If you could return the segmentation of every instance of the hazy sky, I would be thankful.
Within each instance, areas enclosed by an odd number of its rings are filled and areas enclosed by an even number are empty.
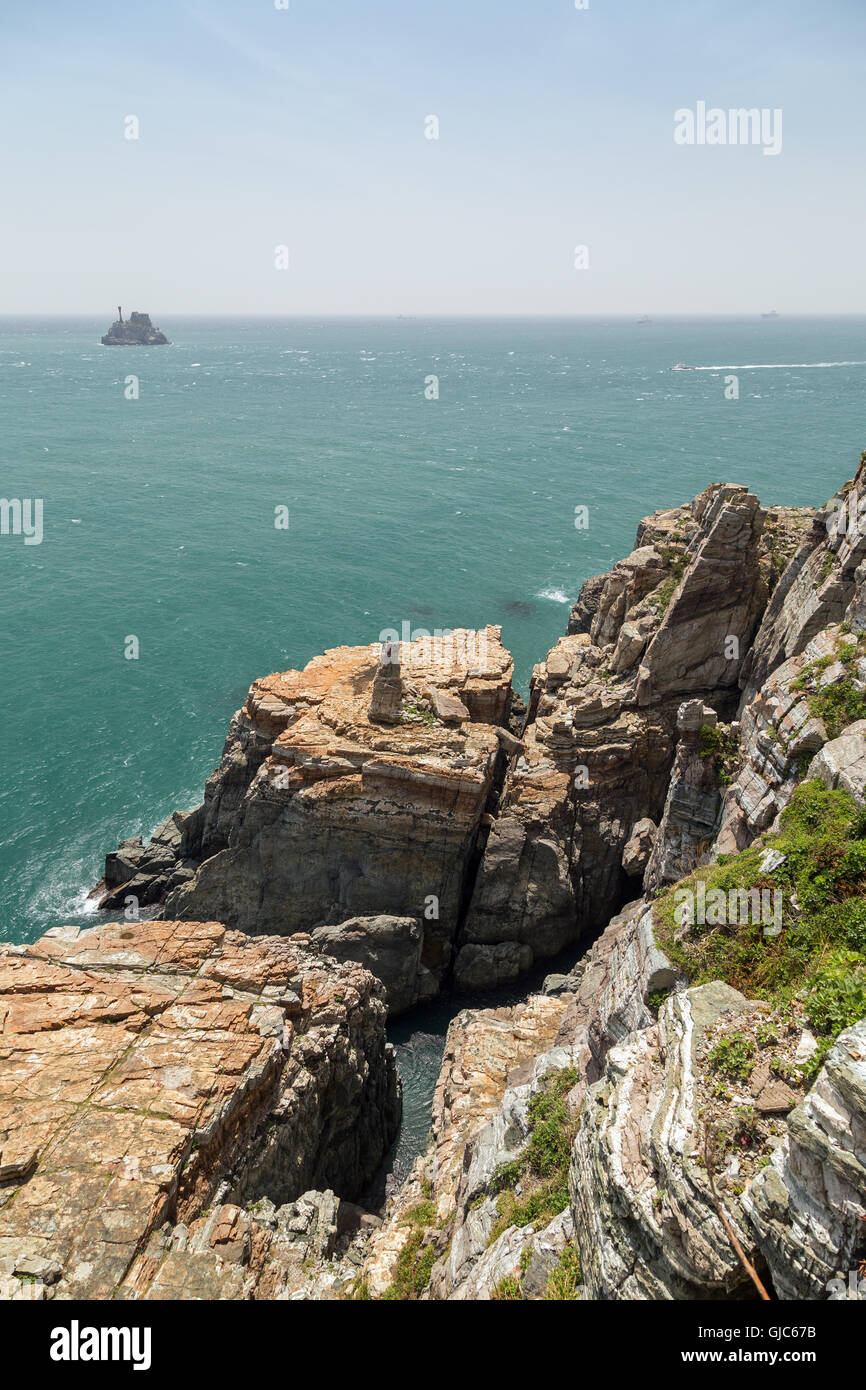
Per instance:
[[[153,0],[142,3],[1,1],[0,30],[3,220],[0,229],[0,312],[96,312],[108,318],[118,301],[167,321],[172,313],[363,314],[761,312],[866,312],[866,115],[866,2],[856,0],[593,0],[581,11],[569,0],[290,0],[287,12],[268,0]],[[752,146],[675,144],[674,112],[703,101],[710,107],[782,108],[783,149],[775,158]],[[589,247],[589,270],[574,269],[574,246]],[[289,246],[289,270],[274,268],[274,247]],[[439,141],[425,139],[425,117],[439,117]],[[126,116],[140,120],[140,139],[124,139]]]

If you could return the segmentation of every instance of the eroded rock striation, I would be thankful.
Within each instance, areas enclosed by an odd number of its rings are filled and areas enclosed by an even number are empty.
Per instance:
[[[745,487],[716,484],[688,505],[655,514],[640,524],[634,551],[607,575],[588,580],[572,615],[568,632],[533,674],[528,723],[522,736],[523,746],[510,760],[498,816],[491,829],[456,966],[457,979],[476,969],[479,951],[492,955],[506,942],[525,948],[537,957],[553,953],[584,932],[600,927],[630,894],[627,878],[637,863],[627,848],[646,820],[657,825],[667,807],[669,821],[678,808],[688,812],[679,832],[708,843],[712,838],[719,796],[715,788],[705,796],[691,775],[676,778],[679,791],[671,793],[671,771],[683,731],[681,708],[688,700],[709,706],[708,718],[722,717],[736,707],[743,661],[786,557],[793,551],[811,513],[793,509],[764,509]]]
[[[340,957],[348,940],[358,943],[357,959],[396,961],[403,933],[401,980],[388,979],[398,1011],[435,992],[448,968],[480,851],[479,834],[495,802],[512,736],[506,727],[510,714],[512,662],[496,627],[400,644],[400,665],[379,645],[335,649],[313,660],[302,672],[292,671],[258,680],[231,725],[221,764],[207,785],[204,804],[189,814],[171,816],[147,845],[126,841],[106,860],[104,907],[165,902],[164,915],[184,919],[214,918],[249,933],[285,933],[342,927],[329,935]],[[382,923],[387,916],[394,942],[385,950]]]
[[[104,1298],[161,1287],[199,1297],[163,1272],[163,1261],[178,1245],[166,1232],[181,1225],[193,1233],[210,1220],[202,1240],[210,1249],[217,1224],[223,1244],[250,1240],[250,1220],[228,1221],[224,1204],[294,1203],[312,1188],[352,1199],[374,1174],[398,1127],[399,1097],[393,1054],[384,1037],[385,1006],[380,984],[363,968],[324,959],[303,941],[280,938],[251,939],[213,922],[116,924],[79,935],[77,928],[57,928],[31,947],[2,947],[0,967],[0,1280],[35,1281],[58,1297]],[[216,1280],[210,1296],[227,1296]],[[269,1244],[279,1244],[277,1220]]]

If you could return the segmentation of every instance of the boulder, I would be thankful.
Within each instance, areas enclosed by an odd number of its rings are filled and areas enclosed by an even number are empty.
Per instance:
[[[622,862],[624,871],[631,877],[642,877],[651,854],[655,836],[658,828],[653,820],[648,817],[643,817],[633,825],[627,842],[624,849]]]
[[[531,967],[533,956],[532,949],[527,945],[516,942],[503,942],[492,945],[466,944],[457,953],[454,969],[454,980],[459,989],[488,989],[512,982]]]
[[[866,802],[866,720],[860,720],[848,726],[840,736],[826,743],[809,764],[807,777],[818,777],[829,789],[839,789],[846,792],[862,805]]]
[[[380,980],[385,988],[390,1017],[395,1017],[414,1005],[435,995],[437,988],[435,979],[422,963],[424,933],[421,924],[413,918],[382,915],[352,918],[338,925],[322,925],[311,933],[311,942],[324,955],[343,961],[356,961]]]

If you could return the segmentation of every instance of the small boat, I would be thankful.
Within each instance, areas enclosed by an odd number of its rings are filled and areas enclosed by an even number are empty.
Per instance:
[[[774,310],[770,311],[761,315],[762,319],[767,320],[777,319],[780,315]]]
[[[650,319],[648,315],[644,315],[637,320],[638,325],[646,325],[651,324],[652,320]]]
[[[670,370],[677,371],[684,371],[695,370],[695,368],[688,364],[680,363],[676,363]]]

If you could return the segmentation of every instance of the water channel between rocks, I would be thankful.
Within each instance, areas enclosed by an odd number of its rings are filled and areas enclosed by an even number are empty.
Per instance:
[[[394,1045],[403,1091],[403,1112],[399,1134],[386,1159],[383,1172],[388,1196],[406,1180],[416,1158],[425,1151],[431,1128],[431,1108],[443,1058],[448,1027],[459,1011],[490,1009],[518,1004],[539,991],[547,975],[567,972],[588,949],[593,939],[591,935],[578,945],[574,943],[556,957],[539,963],[535,970],[511,984],[494,990],[466,992],[447,990],[429,1003],[412,1010],[389,1025],[387,1038]]]

